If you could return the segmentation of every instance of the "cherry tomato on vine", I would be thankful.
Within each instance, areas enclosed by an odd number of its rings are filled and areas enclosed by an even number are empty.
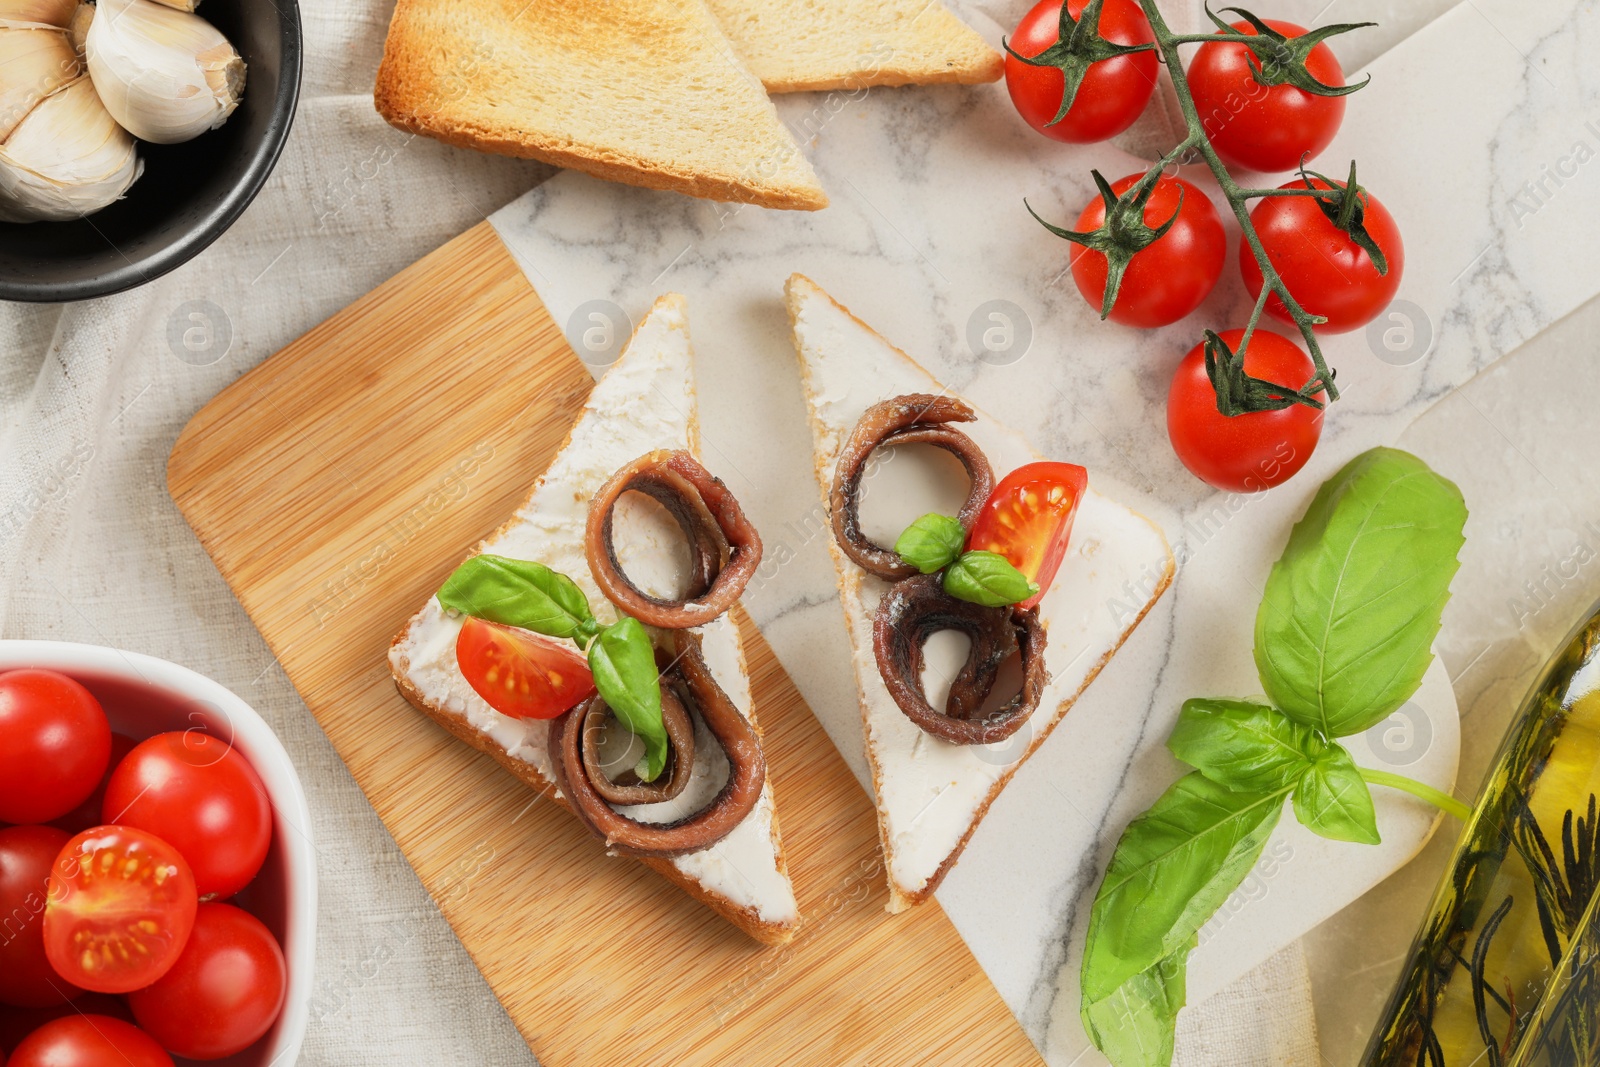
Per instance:
[[[153,984],[129,995],[129,1003],[140,1026],[165,1047],[181,1057],[209,1060],[231,1055],[255,1043],[275,1022],[286,998],[287,970],[283,953],[270,931],[256,917],[228,904],[202,904],[198,911],[189,941],[170,972]]]
[[[553,719],[595,693],[594,681],[585,659],[572,643],[468,616],[455,644],[458,662],[468,683],[493,709],[513,718]]]
[[[1313,158],[1328,146],[1339,129],[1345,110],[1344,97],[1315,95],[1288,84],[1262,85],[1253,74],[1259,61],[1245,46],[1229,42],[1202,43],[1186,70],[1192,97],[1212,146],[1227,164],[1265,173],[1286,172],[1300,165],[1303,157]],[[1339,87],[1345,84],[1342,68],[1326,42],[1315,44],[1305,62],[1306,70],[1323,85]],[[1289,22],[1266,19],[1267,26],[1290,38],[1305,34],[1305,28]],[[1258,32],[1246,21],[1233,24],[1234,31],[1254,36]]]
[[[1020,115],[1037,131],[1060,142],[1083,143],[1102,141],[1128,128],[1144,110],[1157,84],[1158,61],[1153,50],[1100,60],[1089,65],[1066,116],[1050,125],[1060,109],[1065,81],[1062,71],[1056,67],[1032,65],[1008,53],[1004,65],[1007,88]],[[1061,0],[1040,0],[1021,20],[1007,45],[1019,55],[1033,59],[1059,41]],[[1135,0],[1104,0],[1099,25],[1100,36],[1117,45],[1151,44],[1154,38],[1148,22]],[[1067,0],[1067,12],[1075,19],[1080,17],[1089,0]]]
[[[78,682],[53,670],[21,669],[0,673],[0,823],[31,824],[48,822],[67,814],[89,797],[104,775],[110,758],[111,730],[99,702]]]
[[[1236,492],[1253,492],[1276,486],[1291,477],[1308,461],[1320,437],[1324,412],[1297,403],[1276,411],[1255,411],[1229,417],[1218,412],[1215,389],[1206,373],[1203,343],[1190,350],[1181,362],[1170,385],[1167,409],[1168,434],[1177,456],[1192,473],[1216,488]],[[1243,357],[1244,372],[1252,377],[1298,387],[1313,378],[1316,369],[1310,356],[1286,337],[1258,326]],[[1235,351],[1245,331],[1233,328],[1219,335]]]
[[[1039,585],[1039,592],[1018,605],[1025,610],[1038,604],[1048,590],[1067,551],[1075,515],[1087,487],[1087,471],[1081,466],[1058,462],[1036,462],[1021,466],[1000,480],[980,510],[968,538],[967,549],[992,551],[1004,556],[1031,581]]]
[[[152,983],[173,965],[189,936],[198,902],[193,874],[177,849],[144,830],[104,825],[78,834],[66,844],[51,870],[43,929],[46,956],[58,974],[82,988],[108,993],[125,993]]]
[[[45,1024],[22,1041],[6,1063],[6,1067],[173,1067],[173,1060],[154,1039],[132,1024],[110,1016],[73,1014]]]
[[[103,822],[144,829],[177,849],[188,863],[201,897],[222,899],[232,896],[252,880],[264,862],[272,837],[272,813],[266,790],[248,761],[226,742],[199,730],[163,733],[139,743],[114,770],[105,793]]]
[[[1371,256],[1334,223],[1312,197],[1265,197],[1250,216],[1272,265],[1303,310],[1328,319],[1314,328],[1320,333],[1339,333],[1359,328],[1377,317],[1394,300],[1404,268],[1404,251],[1399,230],[1391,214],[1374,196],[1363,194],[1362,226],[1386,258],[1386,273],[1380,274]],[[1252,297],[1259,296],[1264,282],[1260,267],[1241,237],[1240,271]],[[1293,322],[1278,296],[1269,296],[1266,309],[1283,322]],[[1330,189],[1328,182],[1313,176],[1310,183],[1317,189]],[[1281,187],[1305,189],[1305,183],[1297,179]]]
[[[0,916],[5,922],[0,934],[0,1004],[37,1008],[61,1004],[82,991],[56,974],[46,957],[42,930],[48,880],[53,863],[70,837],[66,832],[47,826],[18,826],[0,830]]]
[[[1110,314],[1111,321],[1134,327],[1149,328],[1170,324],[1193,312],[1212,290],[1222,273],[1227,242],[1220,218],[1206,192],[1181,178],[1159,178],[1144,209],[1144,223],[1155,229],[1177,214],[1176,221],[1162,237],[1133,255],[1127,267]],[[1070,259],[1073,278],[1084,299],[1097,311],[1102,305],[1109,270],[1105,253],[1074,245]],[[1075,228],[1082,233],[1094,230],[1105,222],[1106,206],[1099,196],[1082,209]],[[1145,176],[1136,173],[1115,181],[1110,188],[1120,197]]]

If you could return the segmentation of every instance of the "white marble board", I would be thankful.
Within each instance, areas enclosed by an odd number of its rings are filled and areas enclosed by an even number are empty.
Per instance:
[[[1373,63],[1373,85],[1352,97],[1342,133],[1319,162],[1339,173],[1354,154],[1365,182],[1398,217],[1409,257],[1394,317],[1375,330],[1330,338],[1325,347],[1344,391],[1309,467],[1286,487],[1253,499],[1213,493],[1181,469],[1164,438],[1163,403],[1170,371],[1206,325],[1238,325],[1248,310],[1231,253],[1220,289],[1194,317],[1157,332],[1099,323],[1064,275],[1067,249],[1026,216],[1024,195],[1047,217],[1068,220],[1091,194],[1091,166],[1113,178],[1142,169],[1142,162],[1111,146],[1060,146],[1036,136],[1014,117],[1002,86],[800,94],[779,100],[780,113],[801,139],[834,202],[814,215],[720,205],[563,174],[496,213],[491,220],[574,345],[602,370],[609,347],[661,291],[686,293],[699,368],[708,463],[729,481],[763,530],[769,557],[745,601],[820,720],[865,783],[859,719],[780,289],[790,271],[803,271],[954,388],[1027,433],[1043,452],[1089,465],[1097,485],[1159,521],[1180,556],[1179,576],[1170,592],[996,804],[938,898],[1050,1063],[1097,1063],[1078,1024],[1076,972],[1089,899],[1120,828],[1179,773],[1161,744],[1184,697],[1257,693],[1249,634],[1261,581],[1312,491],[1352,454],[1395,438],[1422,411],[1600,289],[1600,242],[1592,211],[1574,223],[1574,206],[1595,202],[1600,168],[1585,166],[1599,142],[1600,69],[1581,58],[1600,35],[1600,11],[1559,1],[1468,0]],[[1381,847],[1332,845],[1284,820],[1259,871],[1207,930],[1191,964],[1190,1003],[1202,1000],[1369,889],[1419,850],[1434,824],[1427,808],[1380,790]],[[1394,767],[1448,789],[1454,780],[1459,733],[1448,680],[1437,663],[1411,711],[1352,743],[1358,763]],[[1019,341],[1002,358],[976,359],[967,339],[972,324],[989,325],[998,300]],[[969,8],[970,21],[998,43],[1002,29]]]

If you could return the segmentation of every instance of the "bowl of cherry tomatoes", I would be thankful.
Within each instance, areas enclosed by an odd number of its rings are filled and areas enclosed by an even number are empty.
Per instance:
[[[248,1067],[293,1064],[308,1021],[316,916],[316,870],[305,797],[292,763],[270,728],[245,702],[220,684],[168,661],[103,647],[50,642],[0,641],[0,1065],[7,1067],[165,1067],[194,1060]]]

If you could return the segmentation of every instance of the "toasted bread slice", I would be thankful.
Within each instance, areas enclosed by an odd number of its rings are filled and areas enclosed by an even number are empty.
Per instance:
[[[710,5],[743,60],[771,93],[935,83],[975,84],[999,80],[1003,71],[1003,56],[936,0],[710,0]]]
[[[513,517],[476,550],[542,562],[569,576],[584,590],[598,619],[610,623],[617,614],[595,585],[583,550],[589,499],[620,466],[654,449],[699,449],[699,431],[691,352],[683,297],[674,294],[661,297],[638,327],[622,357],[596,386],[566,443]],[[531,787],[557,796],[547,745],[549,722],[512,719],[495,711],[468,685],[457,664],[454,641],[461,625],[432,597],[392,644],[389,660],[399,690],[415,705],[455,736],[491,755]],[[671,859],[644,861],[759,941],[778,945],[791,939],[800,922],[780,837],[770,776],[756,807],[730,835],[706,850]],[[618,502],[619,557],[633,580],[655,595],[667,595],[675,581],[681,548],[670,520],[639,507],[636,493]],[[759,734],[738,626],[727,613],[698,629],[704,655],[717,681]],[[701,724],[699,751],[709,757],[678,801],[630,811],[636,818],[663,821],[683,815],[709,801],[727,777],[727,760]]]
[[[544,161],[625,183],[777,208],[816,209],[826,206],[827,196],[760,85],[741,62],[703,0],[634,0],[628,3],[595,3],[588,0],[398,0],[373,94],[378,111],[393,125],[458,146]]]
[[[873,648],[873,617],[886,583],[861,569],[829,537],[850,639],[890,892],[890,912],[926,901],[951,868],[996,796],[1057,724],[1171,582],[1175,567],[1170,549],[1159,527],[1090,488],[1079,506],[1069,552],[1038,610],[1048,635],[1046,661],[1050,678],[1036,712],[1014,737],[994,745],[961,747],[923,732],[900,711],[881,679]],[[839,450],[869,405],[908,393],[949,393],[927,371],[859,320],[806,277],[796,274],[787,281],[786,296],[814,438],[815,472],[826,508]],[[1041,458],[1022,436],[980,411],[977,421],[959,426],[985,451],[997,480],[1021,465]],[[938,661],[930,644],[927,659],[931,670],[952,677],[960,660]],[[894,486],[873,484],[872,494],[893,492]]]

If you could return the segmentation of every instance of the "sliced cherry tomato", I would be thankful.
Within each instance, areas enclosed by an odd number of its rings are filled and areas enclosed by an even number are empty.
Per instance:
[[[199,730],[160,734],[141,743],[117,766],[106,790],[102,822],[144,829],[176,848],[190,865],[199,894],[206,899],[231,897],[252,880],[264,862],[272,837],[272,811],[266,790],[248,761],[226,742]]]
[[[0,674],[0,822],[19,824],[45,823],[69,813],[91,795],[105,773],[110,758],[111,728],[99,703],[81,684],[62,674],[48,670],[20,669]]]
[[[1327,318],[1327,322],[1316,326],[1317,333],[1338,333],[1356,329],[1375,319],[1394,299],[1404,269],[1404,251],[1399,230],[1390,212],[1374,197],[1366,193],[1362,209],[1362,225],[1385,257],[1387,272],[1380,275],[1370,255],[1337,226],[1311,197],[1271,197],[1263,199],[1250,214],[1267,255],[1292,295],[1307,312]],[[1259,266],[1242,237],[1240,244],[1240,271],[1252,297],[1260,295],[1264,280]],[[1278,295],[1269,296],[1266,309],[1281,321],[1293,323]],[[1329,183],[1313,177],[1310,184],[1317,189],[1330,188]],[[1305,183],[1297,179],[1281,187],[1305,189]]]
[[[1227,242],[1220,218],[1206,192],[1183,179],[1160,177],[1144,208],[1144,223],[1155,229],[1177,215],[1175,223],[1161,238],[1133,255],[1127,267],[1109,318],[1120,324],[1148,329],[1170,324],[1194,311],[1213,289],[1223,269]],[[1102,305],[1108,274],[1107,258],[1103,253],[1074,244],[1071,254],[1072,276],[1082,296],[1097,312]],[[1097,196],[1082,210],[1075,228],[1080,232],[1094,231],[1105,223],[1105,203]],[[1118,196],[1132,188],[1144,174],[1126,176],[1111,185]]]
[[[1304,157],[1313,158],[1326,148],[1339,129],[1345,110],[1344,97],[1314,95],[1288,84],[1264,86],[1254,76],[1259,60],[1241,44],[1221,42],[1201,44],[1186,71],[1195,105],[1212,146],[1228,164],[1263,173],[1292,171]],[[1322,84],[1337,87],[1345,85],[1342,67],[1325,41],[1312,47],[1306,61],[1306,70]],[[1305,28],[1292,23],[1266,18],[1267,25],[1290,39],[1305,34]],[[1248,22],[1233,23],[1233,31],[1254,36],[1257,32]]]
[[[593,677],[583,656],[571,643],[468,616],[461,630],[456,645],[457,660],[468,683],[492,708],[512,718],[553,719],[595,693]]]
[[[1251,412],[1229,417],[1218,412],[1215,390],[1206,373],[1203,345],[1196,345],[1182,360],[1170,386],[1167,410],[1169,437],[1178,457],[1191,472],[1216,488],[1237,492],[1253,492],[1276,486],[1291,477],[1308,461],[1320,437],[1324,412],[1297,403],[1276,411]],[[1244,370],[1250,376],[1287,385],[1303,385],[1315,375],[1312,358],[1286,337],[1258,326],[1244,355]],[[1237,329],[1221,332],[1222,340],[1236,351],[1245,331]]]
[[[50,825],[65,831],[69,836],[103,823],[102,810],[105,791],[112,775],[121,761],[138,743],[133,737],[114,732],[111,736],[111,752],[107,770],[90,796],[69,813],[51,821]]]
[[[209,1060],[231,1055],[250,1046],[270,1029],[283,1007],[287,983],[287,964],[276,939],[258,919],[239,908],[224,904],[202,904],[198,910],[190,940],[170,972],[150,986],[129,995],[129,1003],[140,1026],[177,1056]]]
[[[48,1022],[74,1015],[107,1015],[131,1023],[134,1019],[124,997],[93,993],[83,993],[69,1002],[43,1008],[22,1008],[0,1005],[0,1056],[16,1047],[28,1036]]]
[[[0,915],[4,921],[0,929],[0,1003],[23,1007],[46,1007],[64,1003],[82,991],[56,974],[46,958],[43,935],[43,925],[48,879],[54,862],[71,835],[49,826],[20,826],[0,830]]]
[[[1102,141],[1128,128],[1144,110],[1157,84],[1158,58],[1153,50],[1096,61],[1087,70],[1067,114],[1058,123],[1050,124],[1060,110],[1064,86],[1063,72],[1056,67],[1032,65],[1008,53],[1004,65],[1007,88],[1020,115],[1037,131],[1060,142],[1079,143]],[[1019,55],[1034,58],[1059,41],[1061,0],[1041,0],[1022,19],[1007,45]],[[1116,44],[1133,45],[1150,43],[1155,39],[1148,22],[1135,0],[1105,0],[1098,28],[1102,37]],[[1067,0],[1068,13],[1075,19],[1080,17],[1089,0]]]
[[[1035,462],[1019,467],[1000,480],[981,509],[968,538],[967,549],[993,551],[1006,557],[1017,569],[1039,586],[1041,591],[1019,605],[1023,610],[1038,605],[1053,581],[1066,552],[1075,515],[1087,486],[1087,473],[1084,467],[1060,462]]]
[[[111,1016],[73,1014],[45,1024],[22,1041],[6,1063],[6,1067],[173,1067],[173,1060],[154,1039],[132,1024]]]
[[[193,875],[179,850],[151,834],[132,827],[102,826],[83,832],[66,843],[51,872],[43,927],[46,955],[58,974],[83,988],[105,993],[123,993],[146,986],[167,972],[180,954],[193,924],[198,899]]]

